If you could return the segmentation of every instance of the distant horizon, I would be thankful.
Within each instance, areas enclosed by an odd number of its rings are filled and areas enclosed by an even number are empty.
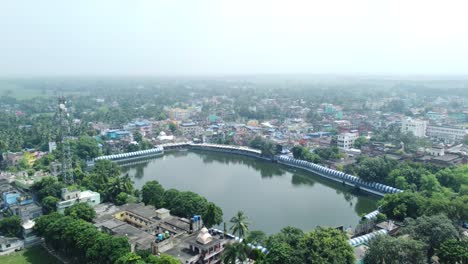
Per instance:
[[[154,79],[160,78],[165,79],[181,78],[182,79],[194,79],[207,78],[211,79],[242,78],[255,78],[259,77],[282,78],[289,78],[291,77],[312,79],[317,78],[327,79],[332,78],[343,78],[382,79],[407,80],[468,80],[468,74],[389,74],[367,73],[257,73],[234,74],[160,74],[162,75],[154,74],[98,74],[74,75],[70,74],[56,75],[9,75],[0,75],[0,80],[19,79],[62,79],[91,79],[95,78],[110,79],[131,79],[135,78]]]

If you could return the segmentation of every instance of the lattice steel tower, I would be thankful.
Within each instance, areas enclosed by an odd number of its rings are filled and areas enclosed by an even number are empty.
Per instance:
[[[59,139],[62,145],[61,168],[61,173],[63,180],[66,184],[74,184],[74,178],[72,168],[72,158],[69,139],[70,139],[70,128],[69,115],[68,110],[66,106],[66,100],[64,96],[59,96],[58,101],[57,114],[56,112],[59,134]]]

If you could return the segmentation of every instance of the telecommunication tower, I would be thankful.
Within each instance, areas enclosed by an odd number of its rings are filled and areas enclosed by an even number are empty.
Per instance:
[[[70,132],[69,114],[66,105],[66,100],[64,96],[58,96],[58,106],[56,115],[58,123],[59,139],[62,145],[61,168],[61,173],[63,180],[66,184],[74,184],[74,178],[72,170],[72,159],[69,140]]]

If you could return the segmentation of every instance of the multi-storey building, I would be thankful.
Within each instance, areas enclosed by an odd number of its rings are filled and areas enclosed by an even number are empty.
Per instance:
[[[186,136],[189,135],[195,136],[201,134],[203,131],[203,129],[195,123],[193,122],[189,122],[185,123],[181,123],[179,127],[180,131],[181,129],[182,134]]]
[[[344,133],[337,136],[337,146],[340,148],[344,149],[348,149],[353,148],[355,140],[359,137],[359,134],[357,133]]]
[[[426,134],[427,121],[423,120],[421,120],[413,119],[409,117],[407,118],[402,119],[402,124],[401,129],[402,133],[406,133],[409,132],[413,133],[416,137],[424,137]]]
[[[434,139],[442,140],[447,143],[460,142],[461,142],[468,133],[468,130],[464,128],[445,127],[439,126],[427,126],[426,135],[431,138]]]
[[[187,109],[175,108],[173,108],[169,110],[169,118],[172,120],[182,121],[187,120],[190,118],[191,113],[192,112]]]

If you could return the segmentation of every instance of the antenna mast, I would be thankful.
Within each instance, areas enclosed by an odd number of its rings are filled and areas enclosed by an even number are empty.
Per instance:
[[[66,100],[64,96],[58,96],[58,104],[57,113],[59,129],[59,138],[61,141],[62,146],[61,167],[61,173],[63,180],[66,184],[74,184],[74,178],[72,170],[72,159],[69,140],[70,132],[69,114],[66,105]]]

